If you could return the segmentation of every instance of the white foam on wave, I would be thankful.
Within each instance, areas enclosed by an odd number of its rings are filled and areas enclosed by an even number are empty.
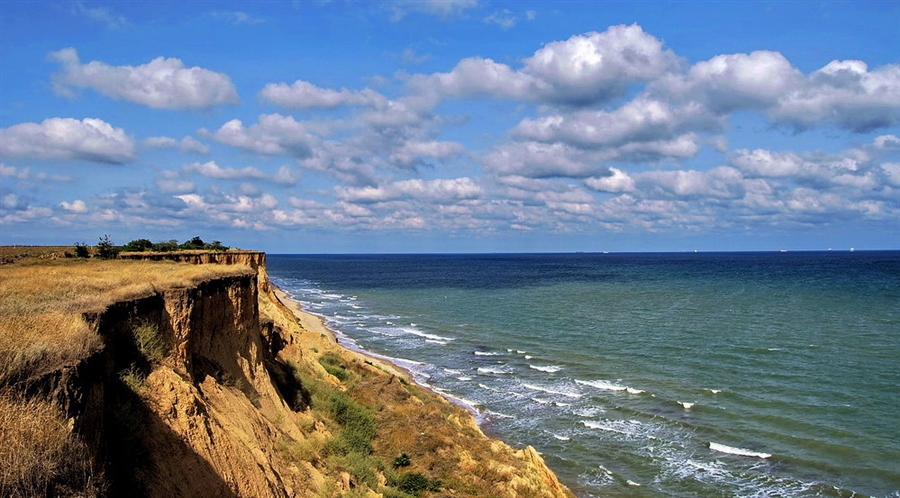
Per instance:
[[[722,392],[722,390],[720,389],[715,389],[707,388],[704,390],[706,390],[712,393],[713,394],[717,394]]]
[[[549,366],[545,366],[529,365],[529,368],[547,373],[552,373],[559,372],[563,367],[551,365]]]
[[[552,434],[553,437],[561,441],[569,441],[570,439],[570,437],[554,434]]]
[[[549,404],[553,402],[551,400],[547,400],[534,397],[532,397],[531,400],[536,402],[540,404]]]
[[[462,376],[456,377],[458,379],[456,380],[465,381],[471,381],[472,379],[472,377]]]
[[[630,394],[637,395],[641,394],[646,393],[646,391],[629,387],[626,387],[626,391]]]
[[[474,351],[475,356],[498,356],[499,354],[500,353],[492,352],[478,351]]]
[[[546,393],[551,394],[560,395],[572,398],[581,398],[583,394],[563,391],[559,391],[536,385],[525,383],[524,382],[523,386],[528,389]]]
[[[510,372],[504,370],[499,368],[493,367],[478,367],[477,370],[479,373],[496,374],[509,374]]]
[[[710,442],[708,447],[712,450],[734,455],[767,459],[771,457],[772,455],[768,453],[758,452],[747,449],[728,446],[720,443]]]
[[[638,487],[642,485],[638,483],[630,480],[626,480],[626,482],[629,486],[633,486]]]
[[[463,372],[459,370],[447,368],[443,368],[444,371],[451,374],[457,375],[461,375]]]
[[[683,407],[686,410],[690,410],[695,404],[696,403],[688,402],[679,402]]]
[[[526,360],[530,360],[533,359],[533,356],[529,355],[525,355],[524,357]]]
[[[584,426],[591,429],[600,430],[617,433],[630,436],[632,433],[625,430],[616,424],[616,425],[594,421],[586,420],[581,422]]]
[[[618,391],[626,391],[629,387],[603,380],[587,381],[578,379],[574,379],[576,383],[593,387],[599,389],[603,390]]]
[[[573,413],[578,416],[585,417],[595,417],[606,412],[606,410],[602,408],[598,407],[589,407],[587,408],[581,408],[574,411]]]
[[[399,329],[406,333],[414,335],[428,339],[432,341],[441,341],[445,344],[447,342],[455,340],[455,338],[441,336],[436,334],[432,334],[421,331],[414,327],[402,327]]]

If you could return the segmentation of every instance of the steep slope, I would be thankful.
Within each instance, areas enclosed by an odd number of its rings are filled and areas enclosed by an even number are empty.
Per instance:
[[[12,400],[12,393],[51,398],[69,420],[73,438],[84,442],[91,468],[103,469],[102,476],[93,476],[80,494],[161,496],[571,496],[531,447],[516,451],[503,443],[485,438],[468,412],[417,386],[395,367],[341,348],[314,316],[296,313],[267,282],[264,253],[246,252],[221,256],[191,256],[187,261],[197,264],[227,264],[244,269],[185,285],[151,289],[83,315],[90,329],[100,336],[102,344],[82,359],[4,387],[0,393]],[[53,488],[78,494],[78,483]]]

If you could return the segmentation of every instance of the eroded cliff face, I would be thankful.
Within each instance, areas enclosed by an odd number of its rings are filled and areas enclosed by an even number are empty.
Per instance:
[[[75,431],[89,440],[98,463],[104,464],[109,495],[164,496],[384,496],[403,496],[403,477],[415,473],[427,478],[431,491],[408,488],[404,491],[432,496],[571,496],[532,447],[516,451],[503,443],[485,438],[468,413],[429,391],[417,387],[388,367],[338,347],[329,335],[302,323],[268,286],[264,253],[213,253],[206,257],[185,256],[195,264],[247,264],[247,274],[209,280],[188,288],[162,290],[85,316],[103,338],[104,348],[55,381],[60,402],[65,404]],[[366,450],[354,452],[342,446],[350,424],[329,405],[335,398],[370,418],[375,425]],[[408,468],[391,467],[392,460],[403,453],[412,460]]]

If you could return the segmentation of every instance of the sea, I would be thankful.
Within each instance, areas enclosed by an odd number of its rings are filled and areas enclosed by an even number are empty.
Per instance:
[[[411,372],[415,380],[471,411],[485,432],[516,447],[534,446],[564,484],[580,497],[900,497],[900,252],[832,251],[827,252],[348,255],[269,255],[268,270],[272,281],[335,330],[342,345],[393,361]]]

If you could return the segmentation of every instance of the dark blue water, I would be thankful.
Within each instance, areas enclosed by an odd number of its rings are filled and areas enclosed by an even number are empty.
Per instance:
[[[389,357],[413,372],[416,379],[475,411],[485,431],[514,445],[534,445],[563,481],[580,496],[900,496],[900,252],[809,253],[437,255],[268,256],[271,279],[314,312],[324,316],[346,345]]]

